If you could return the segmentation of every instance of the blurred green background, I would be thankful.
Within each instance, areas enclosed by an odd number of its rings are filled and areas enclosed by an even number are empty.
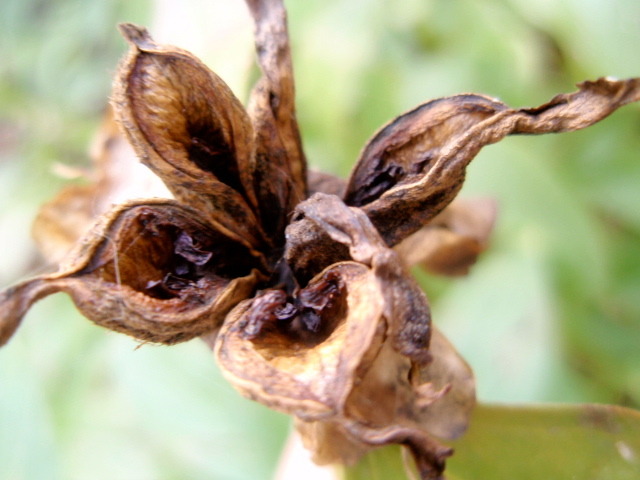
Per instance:
[[[513,137],[482,151],[470,168],[463,196],[492,196],[499,201],[500,213],[491,248],[466,279],[439,279],[416,271],[433,304],[434,318],[472,365],[477,375],[479,398],[487,402],[605,402],[640,408],[640,107],[633,104],[586,131],[545,137]],[[619,77],[640,76],[640,2],[632,0],[336,0],[288,1],[300,118],[305,145],[311,165],[346,177],[362,146],[377,128],[402,112],[430,98],[465,92],[487,93],[515,106],[540,105],[557,93],[572,91],[576,82],[605,75]],[[222,379],[208,350],[197,341],[169,348],[137,345],[133,340],[96,328],[78,315],[63,295],[42,300],[30,313],[14,339],[0,353],[0,479],[269,479],[290,425],[287,419],[239,397]],[[144,0],[2,0],[0,10],[0,287],[44,269],[28,233],[39,205],[67,182],[51,172],[55,162],[82,168],[88,164],[87,147],[100,120],[118,60],[126,49],[114,26],[121,20],[159,26],[162,41],[180,42],[165,25],[181,22],[195,39],[229,27],[212,4],[224,5],[226,0]],[[204,42],[199,55],[229,53],[229,45]],[[249,87],[239,74],[231,85],[243,100]],[[249,45],[237,57],[236,71],[246,72]],[[237,35],[248,38],[249,26]]]

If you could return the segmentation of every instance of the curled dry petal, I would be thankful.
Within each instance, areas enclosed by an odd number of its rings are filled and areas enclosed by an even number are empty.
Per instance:
[[[156,44],[145,29],[124,23],[120,29],[131,45],[131,50],[122,65],[114,84],[113,101],[115,113],[142,162],[148,166],[164,181],[177,200],[203,212],[218,216],[227,228],[249,240],[254,247],[258,247],[266,241],[255,215],[257,201],[249,166],[253,160],[253,129],[244,108],[225,83],[189,52]]]
[[[32,304],[42,298],[59,290],[55,284],[48,281],[47,277],[43,277],[29,280],[15,285],[0,292],[0,346],[6,344],[19,326],[22,319]]]
[[[68,293],[80,311],[95,323],[146,341],[171,344],[189,339],[217,329],[230,309],[252,292],[255,285],[262,277],[260,270],[264,270],[264,260],[238,237],[231,236],[210,221],[202,220],[198,212],[167,199],[122,205],[111,212],[95,227],[78,250],[70,255],[70,262],[57,273],[37,277],[6,291],[0,299],[1,338],[7,341],[31,304],[46,295],[60,291]]]
[[[596,123],[623,105],[640,100],[640,78],[620,81],[603,78],[593,82],[583,82],[576,93],[559,95],[540,107],[515,110],[496,100],[478,95],[461,95],[430,101],[397,118],[383,128],[369,141],[352,173],[345,197],[346,203],[363,209],[389,245],[394,245],[419,229],[445,208],[454,198],[462,186],[467,166],[483,146],[499,141],[509,134],[544,134],[577,130]]]
[[[424,407],[413,411],[417,415],[412,419],[426,429],[431,434],[441,439],[449,440],[458,438],[466,431],[475,403],[475,380],[472,370],[465,360],[459,355],[455,348],[438,329],[434,328],[432,334],[430,346],[430,353],[433,360],[420,368],[415,373],[414,381],[419,385],[429,385],[430,389],[440,392],[447,391],[442,401],[429,402],[429,392],[420,392],[418,402]]]
[[[297,419],[296,426],[306,447],[312,451],[314,461],[319,464],[342,463],[352,466],[368,449],[391,443],[398,443],[407,446],[415,459],[422,479],[440,478],[446,457],[452,454],[452,450],[436,441],[431,435],[443,439],[457,438],[466,428],[475,403],[475,384],[472,371],[442,334],[434,330],[431,346],[434,361],[425,366],[410,368],[408,362],[386,345],[382,349],[369,369],[364,372],[346,403],[346,416],[323,421],[308,421]]]
[[[54,264],[61,262],[73,248],[77,241],[87,234],[95,220],[92,206],[96,197],[96,190],[95,185],[70,185],[61,190],[56,196],[41,206],[32,226],[32,234],[43,257]]]

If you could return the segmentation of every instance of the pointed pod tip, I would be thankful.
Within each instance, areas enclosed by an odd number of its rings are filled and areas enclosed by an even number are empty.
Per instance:
[[[141,50],[155,49],[156,45],[148,31],[145,27],[141,27],[130,23],[122,23],[118,25],[119,31],[128,42]]]
[[[609,95],[612,93],[622,92],[621,95],[624,96],[625,100],[622,104],[633,102],[640,100],[640,77],[623,79],[622,79],[609,76],[597,78],[596,80],[587,80],[576,84],[581,91],[589,90],[599,92],[605,95]]]
[[[45,280],[44,282],[40,276],[35,278],[21,283],[0,292],[0,347],[6,344],[20,325],[22,319],[31,305],[44,296],[53,292]]]

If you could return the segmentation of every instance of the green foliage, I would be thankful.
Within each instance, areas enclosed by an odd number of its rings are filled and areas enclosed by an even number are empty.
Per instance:
[[[525,480],[552,479],[611,480],[635,480],[640,473],[640,464],[638,456],[640,449],[640,412],[623,408],[599,405],[588,405],[543,406],[538,405],[529,407],[481,406],[475,411],[472,425],[467,434],[454,444],[456,452],[448,463],[447,480],[503,479],[514,478]],[[344,475],[344,480],[362,480],[400,478],[407,462],[403,459],[398,447],[394,446],[376,450]]]
[[[468,432],[455,446],[459,454],[450,461],[449,470],[453,477],[458,479],[495,478],[517,478],[522,480],[579,478],[585,480],[630,480],[640,476],[640,465],[638,455],[640,451],[640,413],[634,410],[598,405],[541,406],[525,407],[479,407],[475,412],[472,426]]]

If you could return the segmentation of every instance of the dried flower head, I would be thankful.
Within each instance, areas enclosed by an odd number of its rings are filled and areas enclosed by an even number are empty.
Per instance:
[[[406,269],[417,262],[443,274],[463,274],[485,247],[496,210],[491,202],[452,203],[462,186],[466,167],[482,147],[512,134],[539,134],[578,130],[601,120],[620,106],[640,99],[640,79],[585,81],[575,93],[558,96],[538,108],[512,109],[492,98],[468,94],[429,101],[400,116],[376,133],[365,147],[346,185],[332,177],[307,171],[295,114],[293,78],[284,7],[280,0],[246,0],[255,21],[255,39],[262,74],[246,110],[223,81],[187,51],[156,44],[145,29],[128,24],[120,27],[131,48],[116,77],[112,102],[115,115],[140,160],[164,181],[174,198],[130,201],[105,213],[56,273],[38,276],[6,290],[0,295],[0,343],[6,343],[33,302],[60,290],[69,294],[80,311],[95,323],[149,342],[172,344],[202,336],[211,346],[226,378],[244,395],[294,416],[304,441],[319,463],[337,462],[352,463],[369,448],[394,442],[410,448],[422,479],[439,478],[450,450],[433,438],[451,439],[463,433],[475,401],[473,373],[448,342],[432,327],[427,299]]]

